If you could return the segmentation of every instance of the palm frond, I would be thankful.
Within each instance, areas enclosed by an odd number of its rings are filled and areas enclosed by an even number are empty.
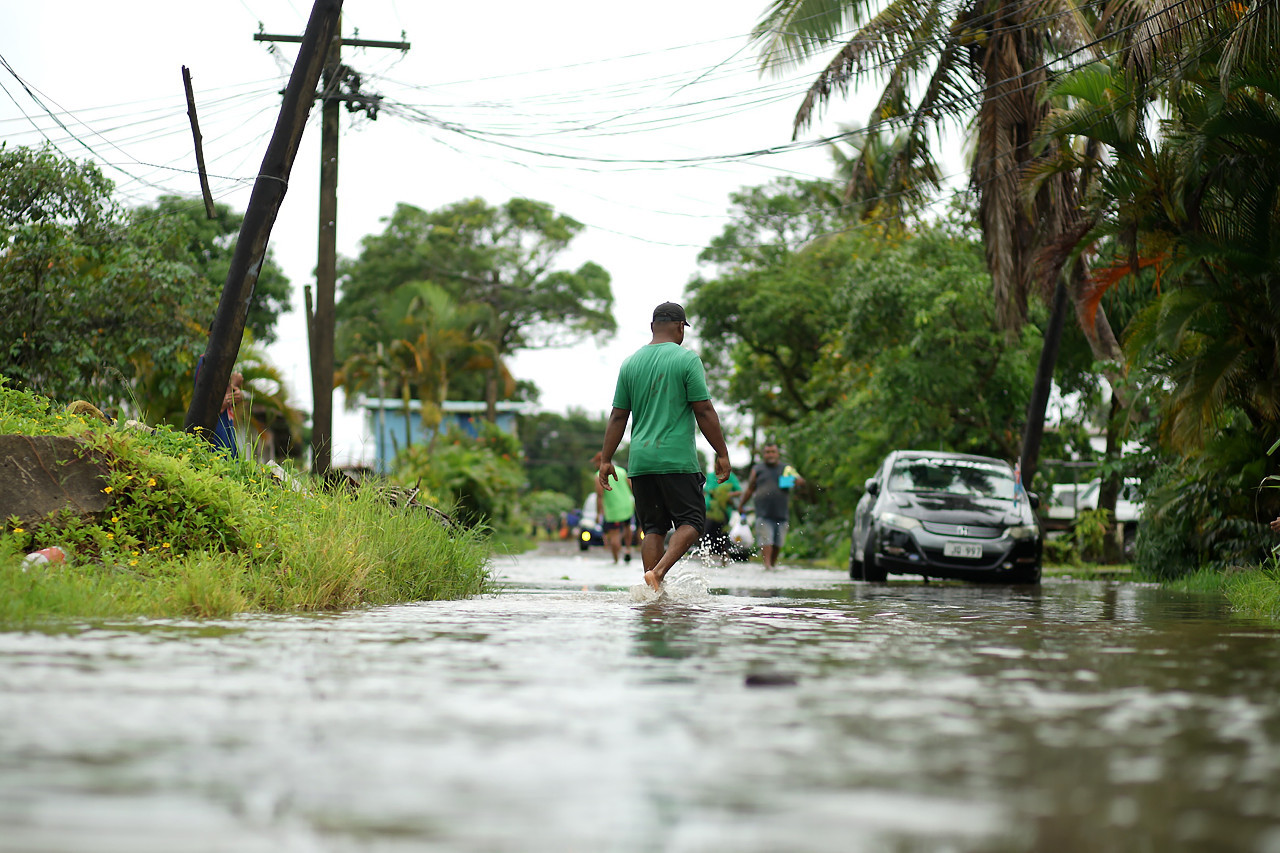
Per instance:
[[[832,41],[840,37],[845,30],[856,25],[860,4],[834,0],[774,0],[752,32],[751,38],[758,46],[762,71],[776,72],[810,58],[819,52],[829,49]]]

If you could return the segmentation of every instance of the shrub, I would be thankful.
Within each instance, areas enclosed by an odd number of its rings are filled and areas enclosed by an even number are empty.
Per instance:
[[[518,496],[525,483],[519,441],[486,422],[474,439],[455,427],[431,445],[414,444],[399,453],[394,464],[396,475],[403,482],[420,481],[434,493],[453,501],[453,513],[458,520],[471,527],[500,527],[523,526],[524,520],[519,516]]]

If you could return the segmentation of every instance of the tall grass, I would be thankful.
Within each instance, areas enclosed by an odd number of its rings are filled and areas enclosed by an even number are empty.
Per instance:
[[[1234,610],[1243,614],[1273,622],[1280,622],[1280,566],[1273,555],[1269,564],[1257,570],[1230,576],[1227,581],[1225,592]]]
[[[49,518],[35,524],[0,518],[0,625],[28,624],[50,618],[110,618],[128,616],[224,616],[245,611],[274,612],[340,609],[402,601],[466,597],[486,590],[488,544],[483,534],[446,524],[419,507],[391,507],[374,487],[363,488],[356,494],[329,494],[299,480],[300,491],[252,461],[222,457],[201,439],[163,428],[153,434],[82,420],[59,411],[48,401],[7,388],[0,377],[0,433],[72,436],[106,460],[103,489],[113,500],[101,516]],[[55,545],[67,552],[66,563],[29,565],[23,559],[28,551]]]

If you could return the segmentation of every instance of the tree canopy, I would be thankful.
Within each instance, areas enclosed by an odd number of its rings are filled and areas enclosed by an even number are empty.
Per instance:
[[[0,372],[28,388],[61,400],[83,397],[111,405],[129,400],[133,381],[147,377],[167,392],[176,390],[177,383],[202,350],[217,298],[182,252],[185,236],[170,217],[130,216],[112,198],[113,186],[93,164],[70,161],[53,150],[0,147]]]
[[[224,204],[214,204],[216,218],[208,219],[202,201],[169,195],[160,197],[154,205],[139,207],[133,213],[133,219],[139,223],[162,217],[174,234],[175,250],[185,248],[185,255],[179,254],[174,260],[187,260],[206,281],[215,294],[220,294],[225,282],[244,216]],[[270,344],[275,340],[275,326],[279,316],[290,308],[291,284],[268,249],[256,282],[253,299],[248,308],[246,326],[257,343]]]
[[[364,237],[359,258],[339,261],[341,297],[337,305],[337,353],[340,361],[401,339],[405,300],[399,297],[405,290],[429,285],[450,296],[469,320],[472,337],[489,343],[493,356],[486,370],[485,397],[490,403],[515,391],[503,364],[508,356],[523,349],[566,345],[616,331],[609,273],[590,260],[571,271],[557,268],[557,262],[583,226],[544,203],[516,198],[494,207],[479,199],[464,200],[431,212],[405,203],[398,204],[382,233]]]

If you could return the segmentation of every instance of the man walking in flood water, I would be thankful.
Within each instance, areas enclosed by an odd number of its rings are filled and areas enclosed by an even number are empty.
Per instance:
[[[788,526],[790,490],[797,485],[803,485],[804,481],[791,466],[783,466],[778,444],[771,442],[762,447],[762,461],[752,467],[747,485],[740,499],[739,512],[744,511],[748,501],[755,497],[754,507],[756,515],[757,540],[761,546],[765,570],[774,569],[785,541]]]
[[[630,448],[630,477],[640,528],[644,534],[641,551],[645,582],[656,591],[669,570],[700,537],[705,528],[704,478],[696,456],[694,423],[715,451],[714,471],[718,482],[726,482],[731,471],[727,447],[718,417],[707,391],[704,367],[696,354],[682,347],[687,323],[683,306],[668,301],[654,308],[650,343],[626,359],[620,369],[597,476],[603,490],[610,490],[615,471],[611,458],[624,437],[628,422],[634,412]],[[663,538],[674,528],[669,544]]]

